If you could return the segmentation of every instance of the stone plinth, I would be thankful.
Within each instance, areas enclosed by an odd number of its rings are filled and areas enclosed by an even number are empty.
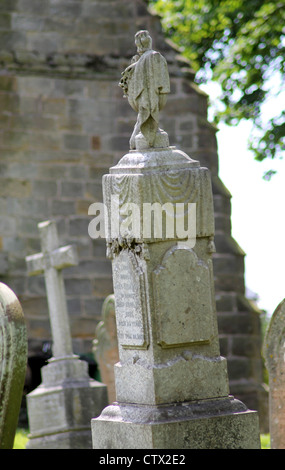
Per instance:
[[[106,408],[98,418],[92,420],[93,448],[260,448],[257,412],[249,411],[243,404],[229,395],[226,360],[220,355],[215,304],[212,261],[214,230],[212,191],[209,171],[184,153],[173,147],[168,148],[131,151],[120,160],[103,179],[104,200],[107,208],[106,233],[109,255],[112,259],[113,277],[120,362],[115,367],[116,403]],[[148,211],[153,203],[153,217]]]
[[[88,372],[88,364],[84,361],[79,360],[77,356],[59,360],[54,359],[41,369],[42,379],[41,385],[27,395],[27,404],[29,415],[29,421],[30,433],[27,449],[85,449],[92,448],[90,421],[94,415],[99,415],[102,409],[107,403],[106,386],[90,378]]]
[[[97,420],[92,420],[92,425],[96,432],[96,436],[93,441],[99,449],[192,449],[250,449],[259,448],[259,440],[256,430],[258,423],[256,413],[248,410],[243,403],[230,396],[224,399],[217,399],[193,402],[175,403],[170,405],[152,406],[140,406],[129,404],[114,404],[105,409]]]

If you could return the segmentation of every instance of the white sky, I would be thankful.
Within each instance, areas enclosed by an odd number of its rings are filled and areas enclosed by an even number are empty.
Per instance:
[[[247,144],[251,126],[248,122],[243,122],[236,127],[230,127],[220,124],[218,134],[219,174],[221,179],[232,195],[232,236],[246,253],[245,264],[245,277],[246,287],[258,295],[259,299],[257,303],[260,308],[266,310],[270,316],[277,306],[285,297],[285,213],[284,209],[285,199],[285,160],[267,160],[260,162],[255,161],[252,152],[248,151]],[[272,177],[270,181],[264,181],[262,177],[265,171],[270,169],[277,169],[277,174]],[[211,99],[215,99],[215,87],[205,85],[200,87],[210,95]],[[270,114],[270,107],[276,109],[276,102],[272,101],[263,112],[266,119]],[[278,107],[282,104],[281,95],[279,99]],[[283,107],[285,101],[283,93]]]

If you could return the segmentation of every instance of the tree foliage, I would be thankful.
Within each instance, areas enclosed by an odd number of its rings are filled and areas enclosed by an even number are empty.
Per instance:
[[[281,157],[285,144],[285,111],[278,112],[267,122],[262,121],[262,107],[272,95],[271,81],[273,76],[279,80],[278,93],[284,91],[285,71],[285,0],[154,0],[149,3],[157,13],[161,15],[165,33],[181,50],[189,60],[196,73],[196,80],[201,83],[211,79],[219,82],[222,90],[221,99],[224,106],[215,118],[231,125],[236,125],[243,119],[252,120],[255,131],[250,141],[250,147],[253,151],[257,160],[261,161],[268,157],[272,158]]]

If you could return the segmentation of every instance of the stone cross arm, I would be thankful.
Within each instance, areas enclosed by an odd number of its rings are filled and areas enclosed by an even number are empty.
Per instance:
[[[68,245],[64,247],[57,248],[50,252],[48,256],[44,253],[40,253],[32,255],[26,257],[27,269],[29,276],[43,274],[47,267],[52,267],[58,270],[78,265],[78,257],[76,248],[72,245]]]
[[[29,275],[34,275],[44,274],[47,294],[47,297],[53,342],[53,356],[56,358],[61,358],[73,355],[72,350],[72,340],[70,332],[65,294],[64,282],[62,272],[63,268],[74,266],[78,264],[78,260],[76,248],[71,245],[60,247],[58,237],[56,225],[56,221],[46,221],[38,224],[41,242],[41,253],[26,257],[27,269]]]

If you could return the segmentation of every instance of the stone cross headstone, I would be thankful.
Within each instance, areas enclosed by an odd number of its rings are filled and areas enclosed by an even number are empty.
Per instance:
[[[151,48],[151,39],[147,31],[141,31],[136,34],[137,53],[130,66],[123,74],[124,93],[139,116],[130,143],[131,150],[103,178],[103,193],[105,208],[105,229],[108,255],[112,258],[113,277],[120,362],[115,365],[116,402],[104,409],[99,417],[92,420],[93,449],[115,448],[120,449],[167,449],[260,448],[258,415],[229,394],[227,363],[220,355],[215,303],[212,258],[214,247],[214,216],[210,172],[177,148],[169,146],[167,133],[158,127],[158,112],[165,103],[169,87],[169,79],[164,59]]]
[[[269,426],[271,445],[271,449],[285,449],[285,298],[278,306],[272,316],[264,340],[263,351],[266,367],[268,371],[269,381]]]
[[[26,371],[27,367],[27,339],[26,328],[23,311],[19,301],[14,293],[9,287],[0,282],[0,449],[12,449],[17,426],[22,397]]]
[[[63,247],[59,247],[59,243],[56,225],[54,221],[45,221],[38,225],[40,235],[42,252],[37,254],[26,257],[27,268],[29,276],[44,274],[46,287],[51,329],[53,342],[53,358],[59,358],[72,356],[72,342],[68,317],[63,276],[62,270],[67,267],[76,266],[78,262],[77,252],[74,246],[70,245]]]
[[[56,223],[52,221],[45,221],[38,225],[40,236],[42,253],[26,257],[28,271],[30,275],[44,274],[47,294],[52,337],[52,357],[45,366],[41,369],[42,381],[41,385],[27,395],[27,403],[30,432],[28,448],[60,448],[65,449],[92,448],[90,420],[94,415],[98,415],[107,403],[107,393],[106,386],[90,378],[88,372],[88,364],[73,353],[62,270],[67,267],[76,265],[78,262],[75,248],[70,245],[63,247],[59,247]]]
[[[107,386],[109,403],[115,402],[116,398],[114,370],[114,365],[119,361],[117,333],[115,309],[115,298],[113,294],[110,294],[105,300],[102,307],[102,319],[96,327],[95,338],[93,342],[93,353],[98,364],[102,381]]]

